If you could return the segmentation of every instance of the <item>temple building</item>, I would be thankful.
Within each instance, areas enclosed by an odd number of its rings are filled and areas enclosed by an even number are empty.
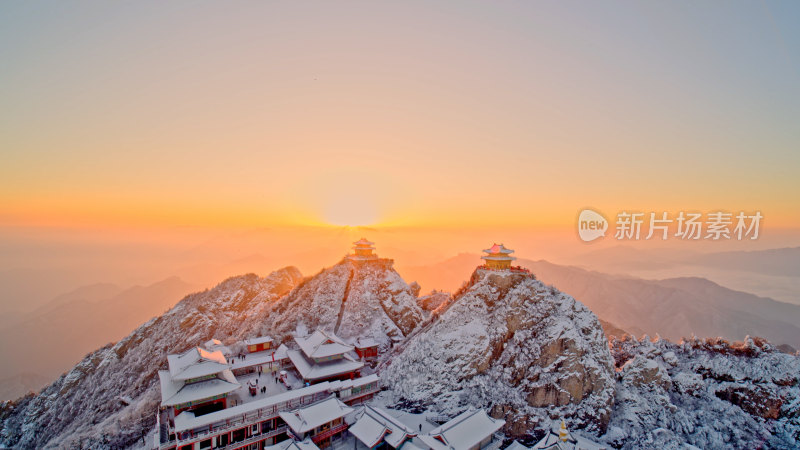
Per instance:
[[[358,377],[360,369],[365,365],[350,355],[354,350],[354,346],[348,344],[332,333],[327,333],[321,330],[316,330],[312,335],[301,337],[296,335],[294,339],[300,350],[289,350],[287,355],[305,383],[315,383],[328,380],[335,380],[352,379]]]
[[[160,380],[162,400],[161,407],[167,413],[165,417],[170,420],[183,411],[191,411],[198,414],[203,414],[226,408],[227,395],[241,387],[231,371],[227,361],[221,351],[210,352],[198,347],[179,355],[168,355],[168,362],[169,370],[163,370],[158,372]]]
[[[254,353],[269,350],[272,348],[273,339],[268,336],[255,337],[257,338],[245,339],[244,343],[246,346],[249,353]]]
[[[230,448],[234,449],[257,448],[271,449],[270,445],[280,445],[276,450],[289,449],[312,450],[317,448],[303,429],[295,423],[296,433],[292,432],[280,414],[289,412],[292,416],[308,407],[333,398],[347,405],[358,403],[380,391],[378,376],[373,374],[367,377],[344,381],[325,382],[259,398],[204,415],[196,415],[191,411],[185,411],[170,421],[162,414],[157,415],[159,432],[156,437],[154,450],[193,450],[213,448]],[[315,409],[299,414],[310,421],[314,413],[326,413],[326,408]],[[308,433],[323,441],[326,436],[319,436],[315,433]],[[295,441],[298,435],[304,435],[306,439]],[[337,408],[342,409],[337,402]]]
[[[367,449],[384,448],[397,449],[417,436],[417,432],[393,416],[387,411],[381,408],[365,405],[360,416],[350,427],[349,431],[357,440],[355,449]],[[406,447],[411,448],[413,444]]]
[[[373,361],[377,359],[378,355],[378,343],[374,339],[370,338],[358,338],[355,343],[355,350],[357,355],[364,361]]]
[[[512,261],[516,260],[516,258],[509,255],[515,251],[513,250],[505,248],[503,244],[494,244],[491,248],[482,250],[486,255],[480,257],[486,261],[485,266],[490,269],[501,270],[510,269]]]
[[[469,409],[442,425],[424,434],[419,434],[418,439],[422,445],[417,446],[429,450],[447,450],[452,449],[475,450],[487,448],[498,448],[503,440],[495,434],[505,425],[505,421],[501,419],[495,419],[487,415],[483,409]]]
[[[374,251],[375,250],[374,243],[369,241],[363,238],[353,243],[353,254],[347,256],[352,260],[358,261],[378,259],[378,258]]]
[[[290,437],[297,441],[302,441],[309,439],[320,448],[326,448],[340,443],[349,425],[344,421],[344,417],[355,410],[333,396],[327,399],[291,412],[281,412],[280,417],[288,426],[290,430]]]
[[[227,359],[223,351],[230,351],[219,339],[211,339],[201,347],[193,348],[185,353],[167,356],[169,370],[159,370],[162,400],[156,416],[156,431],[152,448],[157,450],[258,449],[293,450],[316,450],[318,442],[323,447],[346,436],[347,425],[340,416],[329,417],[333,411],[354,411],[353,406],[369,401],[381,390],[377,374],[357,377],[364,363],[358,360],[353,347],[332,333],[319,331],[307,336],[295,338],[299,350],[290,350],[283,344],[274,347],[275,341],[265,336],[254,338],[234,344],[238,352]],[[292,428],[282,419],[282,413],[302,418],[301,423]],[[305,425],[326,418],[312,429]],[[314,407],[326,401],[327,407]],[[294,362],[290,358],[288,352],[294,352]]]

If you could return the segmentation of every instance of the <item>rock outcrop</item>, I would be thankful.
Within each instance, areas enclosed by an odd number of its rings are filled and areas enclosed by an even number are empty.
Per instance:
[[[610,416],[614,392],[613,362],[603,330],[596,316],[578,301],[538,281],[530,274],[507,271],[492,271],[479,269],[473,276],[470,284],[449,304],[434,313],[434,318],[412,337],[401,353],[393,357],[381,374],[398,404],[423,406],[451,416],[469,406],[491,409],[493,417],[505,417],[507,434],[522,437],[540,423],[549,423],[552,418],[568,417],[576,427],[599,431],[604,430]]]
[[[612,341],[612,350],[617,366],[617,392],[614,410],[604,441],[617,448],[685,448],[686,443],[702,448],[796,448],[800,435],[800,358],[782,353],[762,339],[747,339],[743,342],[732,344],[720,339],[691,340],[676,344],[664,340],[636,339],[629,337]]]
[[[349,339],[366,336],[375,338],[384,352],[394,343],[403,340],[423,319],[423,312],[418,305],[414,289],[407,284],[393,268],[391,260],[383,259],[356,261],[346,258],[337,264],[306,280],[284,298],[264,317],[265,329],[274,337],[287,341],[298,325],[309,330],[320,328],[335,332],[342,338]]]
[[[417,302],[420,307],[425,311],[431,312],[435,310],[441,306],[447,303],[451,300],[451,294],[447,292],[434,290],[430,293],[424,296],[419,297]]]

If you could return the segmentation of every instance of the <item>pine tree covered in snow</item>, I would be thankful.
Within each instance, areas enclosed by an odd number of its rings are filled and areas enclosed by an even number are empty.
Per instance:
[[[747,338],[743,343],[732,344],[720,339],[690,340],[677,344],[662,340],[651,341],[645,337],[641,341],[628,337],[612,341],[612,351],[617,365],[615,406],[604,440],[615,447],[630,448],[683,448],[686,443],[703,448],[797,448],[800,441],[800,357],[779,352],[764,340]]]

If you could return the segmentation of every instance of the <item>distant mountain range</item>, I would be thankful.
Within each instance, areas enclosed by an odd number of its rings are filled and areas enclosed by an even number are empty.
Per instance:
[[[728,288],[702,278],[686,277],[652,280],[614,275],[541,261],[519,260],[518,263],[529,268],[544,282],[555,286],[578,299],[598,315],[608,336],[626,333],[660,335],[674,341],[690,336],[718,336],[741,341],[747,334],[762,336],[777,345],[787,344],[800,349],[800,307]],[[0,320],[0,339],[14,344],[0,347],[0,358],[8,363],[0,366],[0,400],[14,398],[51,380],[89,351],[108,342],[117,340],[141,323],[173,306],[177,298],[201,286],[172,277],[153,284],[125,289],[114,284],[102,283],[85,286],[58,296],[28,313],[4,314]],[[797,272],[799,248],[750,252],[734,252],[700,255],[665,253],[657,264],[677,264],[686,259],[739,268],[758,269],[761,260],[765,271],[792,274]],[[455,290],[464,283],[480,260],[476,254],[462,254],[441,262],[423,266],[399,267],[398,271],[409,282],[415,280],[427,291],[433,286]],[[258,254],[208,269],[207,277],[226,269],[236,273],[260,271],[272,261]],[[651,257],[650,253],[624,247],[597,251],[594,258],[628,262],[633,266]],[[32,374],[24,384],[18,381],[22,372]],[[187,273],[198,271],[186,268]]]
[[[171,277],[148,286],[137,286],[126,289],[110,284],[98,284],[82,287],[57,297],[32,312],[19,315],[0,324],[0,341],[8,344],[0,346],[0,360],[5,361],[0,366],[0,400],[15,398],[31,390],[36,390],[52,380],[76,362],[87,353],[107,343],[119,340],[142,323],[172,307],[179,298],[196,288],[176,277]],[[19,381],[19,373],[27,373],[24,383]]]
[[[783,248],[749,251],[734,251],[703,253],[661,249],[643,250],[625,246],[615,246],[590,252],[580,258],[580,265],[594,266],[599,265],[613,267],[604,271],[614,271],[620,269],[624,271],[634,270],[665,268],[678,265],[706,266],[733,271],[744,271],[775,276],[800,277],[800,247]]]
[[[788,344],[796,348],[800,347],[800,306],[789,304],[743,292],[732,290],[702,278],[678,278],[662,280],[651,280],[611,275],[570,266],[562,266],[543,261],[517,260],[519,264],[532,270],[538,278],[579,299],[602,319],[630,333],[656,335],[675,341],[693,334],[701,337],[718,336],[733,340],[740,340],[749,335],[765,337],[776,345]],[[463,280],[480,261],[478,255],[462,254],[437,264],[422,266],[399,268],[400,273],[408,280],[417,280],[423,288],[427,286],[455,286]]]
[[[800,248],[781,248],[752,251],[736,251],[701,253],[684,249],[640,249],[621,245],[597,250],[558,263],[572,265],[611,274],[621,274],[650,279],[657,279],[687,277],[703,277],[735,290],[743,291],[789,303],[800,305]]]
[[[0,402],[0,447],[9,448],[125,448],[142,444],[142,431],[149,431],[154,424],[160,397],[157,371],[165,367],[166,355],[182,352],[212,337],[225,338],[227,343],[254,336],[254,329],[262,326],[263,310],[269,309],[303,279],[296,268],[284,268],[263,279],[252,274],[227,279],[214,288],[186,296],[168,311],[151,320],[146,319],[128,335],[115,343],[97,347],[38,394],[19,398],[10,408],[8,403]],[[128,404],[120,404],[120,397],[134,399]],[[148,288],[141,288],[140,295],[155,291]],[[170,303],[181,297],[182,293],[172,295]],[[180,280],[166,280],[167,286]]]

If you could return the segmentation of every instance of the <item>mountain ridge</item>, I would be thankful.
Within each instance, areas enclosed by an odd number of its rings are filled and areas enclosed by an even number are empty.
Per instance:
[[[519,259],[518,263],[530,269],[544,282],[551,284],[579,299],[591,309],[603,320],[636,335],[660,335],[675,341],[693,334],[700,336],[720,336],[739,341],[748,334],[766,337],[777,345],[785,343],[797,348],[800,340],[800,306],[727,288],[709,280],[701,283],[702,291],[698,288],[698,280],[686,277],[663,280],[648,280],[630,276],[614,275],[572,266],[557,265],[543,260],[538,261]],[[431,286],[437,278],[453,286],[453,280],[465,278],[479,256],[463,253],[431,266],[407,267],[398,269],[424,286]]]
[[[166,354],[179,353],[202,343],[211,336],[222,336],[228,340],[248,338],[256,334],[261,325],[255,318],[258,311],[271,308],[274,302],[294,288],[303,279],[298,269],[287,267],[261,278],[252,273],[226,279],[213,288],[187,295],[167,312],[144,323],[118,342],[104,346],[88,354],[72,368],[38,393],[9,402],[0,403],[0,442],[7,446],[26,448],[59,448],[72,446],[93,448],[128,447],[142,439],[155,423],[154,413],[160,401],[157,372],[166,366]],[[129,404],[120,403],[121,396],[133,399]],[[247,310],[254,313],[243,316]]]
[[[420,308],[419,286],[405,281],[387,259],[363,263],[346,259],[307,278],[295,267],[286,267],[263,278],[250,274],[227,278],[215,287],[186,296],[167,312],[142,324],[123,339],[92,352],[41,392],[0,404],[0,444],[24,448],[50,448],[70,446],[97,448],[134,446],[152,427],[160,397],[156,373],[165,367],[166,355],[182,352],[215,336],[227,344],[269,333],[285,343],[297,329],[336,329],[349,339],[366,333],[380,342],[381,354],[378,367],[387,398],[400,408],[429,407],[450,415],[469,405],[487,407],[493,416],[507,418],[507,435],[530,439],[544,421],[568,416],[576,431],[616,447],[654,446],[673,449],[685,442],[703,446],[721,442],[753,444],[763,437],[775,449],[800,439],[800,387],[795,372],[800,370],[799,356],[782,354],[763,339],[745,339],[741,345],[714,339],[674,342],[614,338],[610,347],[598,317],[581,302],[538,279],[538,274],[478,270],[462,289],[428,312]],[[706,408],[717,416],[722,430],[713,431],[700,421]],[[770,406],[761,409],[743,400],[743,392],[758,396]],[[752,432],[738,433],[739,426],[751,426]],[[673,421],[664,411],[680,413]],[[772,426],[780,427],[774,435],[769,432]]]
[[[412,336],[399,355],[394,355],[383,372],[385,386],[395,393],[395,402],[434,410],[450,417],[465,407],[488,408],[494,416],[506,419],[506,433],[514,437],[523,437],[533,425],[550,419],[552,415],[566,418],[576,425],[589,430],[602,431],[608,422],[613,398],[613,363],[602,328],[596,316],[580,302],[539,281],[530,273],[485,270],[478,268],[465,289],[443,308],[435,311],[432,319],[421,332]]]

